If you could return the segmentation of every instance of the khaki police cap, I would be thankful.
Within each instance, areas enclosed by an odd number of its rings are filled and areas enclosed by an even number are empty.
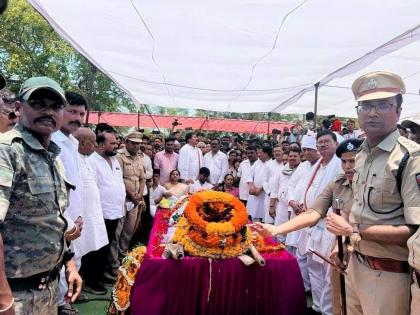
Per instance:
[[[125,139],[130,141],[133,142],[142,143],[142,133],[135,131],[130,133],[126,136],[126,138]]]
[[[358,102],[362,101],[386,98],[405,93],[405,86],[403,81],[400,76],[396,74],[388,72],[382,71],[376,71],[364,75],[355,80],[352,86],[352,90],[356,101]]]
[[[420,113],[415,114],[415,115],[404,118],[401,122],[401,126],[405,128],[412,128],[414,124],[415,125],[420,126]]]

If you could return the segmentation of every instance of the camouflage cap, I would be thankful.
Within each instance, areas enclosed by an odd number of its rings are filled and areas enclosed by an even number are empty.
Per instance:
[[[46,89],[51,91],[58,95],[63,101],[63,104],[66,104],[66,100],[64,91],[57,82],[47,77],[32,77],[25,81],[21,87],[19,93],[19,98],[27,101],[30,97],[32,93],[38,90],[42,89]]]
[[[396,74],[390,72],[380,71],[376,71],[363,75],[354,81],[352,88],[353,93],[356,101],[358,102],[377,99],[381,99],[391,97],[396,95],[405,93],[405,86],[403,81],[401,77]]]
[[[130,133],[124,138],[127,140],[133,142],[142,143],[142,137],[143,137],[142,133],[135,131]]]
[[[0,73],[0,90],[4,88],[6,85],[6,80],[4,76]]]

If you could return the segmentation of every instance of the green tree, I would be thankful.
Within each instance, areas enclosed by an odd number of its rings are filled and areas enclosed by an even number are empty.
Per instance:
[[[2,28],[0,34],[0,70],[9,78],[9,85],[12,90],[17,91],[22,81],[32,76],[48,76],[58,81],[64,89],[76,91],[93,99],[91,110],[114,111],[137,111],[136,107],[123,91],[118,88],[111,80],[98,70],[93,67],[85,58],[58,36],[46,21],[24,0],[11,0],[7,12],[0,17]]]

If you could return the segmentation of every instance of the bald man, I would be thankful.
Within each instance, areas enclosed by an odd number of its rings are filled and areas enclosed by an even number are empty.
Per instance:
[[[97,145],[96,140],[96,135],[91,129],[83,127],[85,128],[80,128],[75,132],[74,137],[79,141],[79,145],[78,149],[79,153],[83,156],[88,156],[94,152]]]
[[[90,128],[79,128],[74,135],[79,142],[79,171],[81,175],[82,183],[82,200],[84,225],[81,237],[85,238],[84,239],[85,250],[89,252],[82,257],[82,265],[80,271],[85,283],[85,291],[97,294],[106,294],[107,290],[101,282],[102,272],[103,268],[97,268],[98,264],[105,261],[107,253],[105,246],[108,242],[104,220],[100,201],[100,197],[93,170],[87,157],[93,153],[97,145],[95,133]]]

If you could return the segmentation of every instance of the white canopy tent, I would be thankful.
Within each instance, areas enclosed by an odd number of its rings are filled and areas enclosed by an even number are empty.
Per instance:
[[[285,112],[302,113],[313,109],[314,100],[313,85],[320,81],[319,98],[319,112],[351,116],[355,114],[350,87],[352,80],[361,72],[373,69],[392,70],[406,78],[409,94],[406,114],[418,111],[418,86],[415,79],[420,77],[413,72],[420,71],[420,46],[413,43],[420,38],[420,9],[416,0],[397,1],[393,0],[314,1],[278,0],[214,0],[210,1],[174,0],[170,1],[158,0],[28,0],[41,13],[59,34],[131,96],[135,102],[161,106],[236,112]]]

